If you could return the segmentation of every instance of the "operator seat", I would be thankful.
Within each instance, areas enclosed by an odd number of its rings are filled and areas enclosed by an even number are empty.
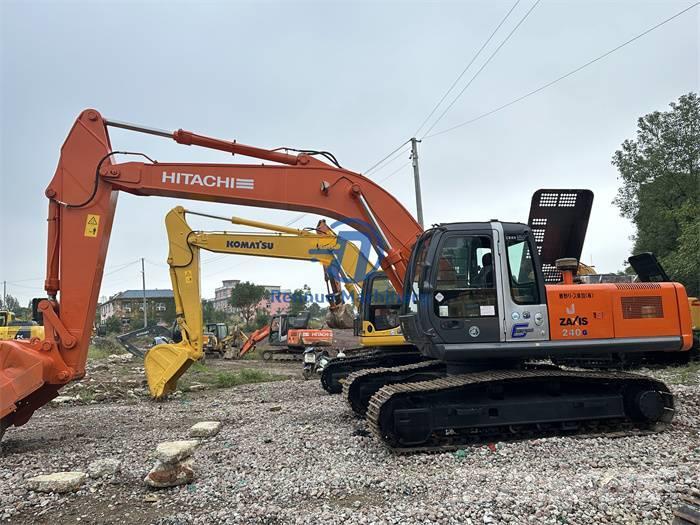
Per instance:
[[[493,257],[491,252],[484,254],[482,258],[482,267],[476,277],[475,282],[476,285],[482,288],[493,288],[494,284],[493,267]]]

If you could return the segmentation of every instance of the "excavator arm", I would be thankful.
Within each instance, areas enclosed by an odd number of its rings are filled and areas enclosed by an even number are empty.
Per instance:
[[[376,251],[382,255],[381,266],[397,288],[401,289],[411,250],[422,228],[396,199],[375,183],[359,174],[318,160],[313,152],[290,154],[202,136],[181,130],[170,132],[106,119],[90,108],[79,115],[62,147],[57,169],[45,193],[49,200],[46,279],[44,286],[48,297],[37,305],[44,319],[45,340],[0,342],[0,428],[24,424],[35,410],[53,398],[62,385],[84,376],[89,342],[119,191],[144,196],[161,196],[317,213],[343,221],[367,235]],[[157,163],[142,153],[121,152],[113,150],[108,132],[110,126],[172,139],[179,143],[248,156],[276,164]],[[142,162],[116,162],[126,157],[146,159]]]
[[[242,357],[250,351],[254,349],[257,343],[261,342],[268,338],[270,334],[270,325],[266,325],[252,333],[245,341],[241,348],[239,353],[239,357]]]
[[[186,220],[187,213],[196,214],[179,206],[167,213],[165,220],[169,243],[168,260],[176,310],[176,319],[182,335],[181,342],[158,345],[148,352],[144,363],[150,391],[153,397],[159,398],[174,390],[178,379],[194,361],[200,360],[203,353],[203,321],[201,303],[200,272],[200,250],[222,253],[269,257],[321,262],[326,270],[333,264],[339,264],[335,254],[340,248],[338,238],[328,229],[322,234],[233,217],[226,218],[203,214],[198,214],[236,224],[258,227],[279,232],[274,234],[193,231]],[[354,244],[349,243],[348,257],[341,257],[348,265],[362,263],[360,269],[356,266],[341,266],[349,273],[368,272],[369,264]],[[251,348],[257,341],[254,334],[247,342]]]

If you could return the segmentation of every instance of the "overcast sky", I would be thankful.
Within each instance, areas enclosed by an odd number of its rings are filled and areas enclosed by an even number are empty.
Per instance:
[[[179,128],[265,147],[287,146],[331,150],[345,167],[361,172],[410,137],[511,6],[513,1],[413,2],[15,2],[0,0],[1,47],[0,278],[22,302],[41,294],[46,254],[46,199],[42,194],[53,174],[63,140],[80,110],[93,106],[109,117],[167,129]],[[542,186],[592,188],[596,196],[582,260],[605,272],[619,270],[630,251],[633,230],[611,204],[618,184],[610,158],[622,141],[635,135],[636,119],[698,88],[698,7],[596,64],[542,92],[480,121],[425,141],[419,146],[426,224],[462,220],[526,220],[531,193]],[[690,5],[693,1],[542,1],[441,121],[435,131],[466,121],[537,87],[599,55]],[[119,201],[101,295],[141,286],[139,258],[146,257],[147,287],[170,288],[163,216],[175,205],[222,215],[235,215],[284,224],[300,213],[125,195]],[[203,272],[203,295],[210,298],[222,279],[241,279],[293,288],[308,284],[320,293],[324,287],[320,267],[310,263],[205,254]],[[231,156],[111,129],[113,148],[143,151],[161,161],[230,162]],[[382,184],[413,212],[415,208],[411,166],[407,164]],[[461,88],[535,1],[522,0],[494,40],[463,78]],[[409,160],[406,155],[371,176],[380,181]],[[194,227],[221,229],[219,223],[192,219]],[[309,214],[295,226],[314,226],[318,217]]]

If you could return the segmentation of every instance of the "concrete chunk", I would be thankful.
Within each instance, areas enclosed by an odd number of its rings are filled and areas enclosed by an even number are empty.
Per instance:
[[[121,469],[121,461],[111,458],[106,458],[91,462],[88,467],[88,473],[91,478],[99,478],[107,476],[113,476]]]
[[[156,457],[160,462],[168,464],[174,464],[186,458],[190,457],[199,445],[199,440],[183,440],[181,441],[176,441],[164,442],[157,445],[156,452]]]
[[[63,493],[77,490],[87,478],[87,474],[83,472],[73,471],[69,471],[37,476],[27,480],[27,487],[31,490],[48,493],[49,492]]]
[[[219,433],[222,426],[221,422],[217,421],[205,421],[197,423],[190,428],[190,436],[193,437],[204,437],[202,438],[212,437]]]
[[[70,396],[64,395],[66,396],[58,396],[50,402],[54,405],[61,405],[78,401],[80,400],[80,396]]]

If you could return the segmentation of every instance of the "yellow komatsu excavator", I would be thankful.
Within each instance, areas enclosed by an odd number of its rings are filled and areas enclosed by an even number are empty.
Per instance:
[[[34,338],[44,339],[44,328],[33,321],[20,320],[16,318],[13,312],[5,310],[0,310],[0,340],[16,339],[27,340]]]
[[[183,339],[177,343],[156,346],[160,351],[148,353],[145,358],[145,368],[152,396],[158,398],[174,390],[177,380],[188,367],[184,364],[198,360],[203,354],[208,338],[205,334],[201,304],[200,275],[200,250],[222,253],[320,262],[326,271],[326,278],[330,288],[329,293],[330,308],[337,325],[348,316],[348,311],[353,305],[344,305],[338,279],[334,278],[331,269],[339,272],[347,291],[359,305],[362,283],[352,280],[355,275],[365,276],[371,269],[371,265],[353,243],[347,241],[342,248],[338,238],[322,220],[316,230],[303,230],[235,217],[229,218],[193,212],[177,206],[166,215],[165,221],[169,242],[169,253],[168,260],[175,301],[177,322]],[[185,219],[187,214],[196,215],[223,220],[235,224],[265,229],[276,233],[242,233],[193,231]],[[180,370],[180,374],[174,374],[172,370]]]

